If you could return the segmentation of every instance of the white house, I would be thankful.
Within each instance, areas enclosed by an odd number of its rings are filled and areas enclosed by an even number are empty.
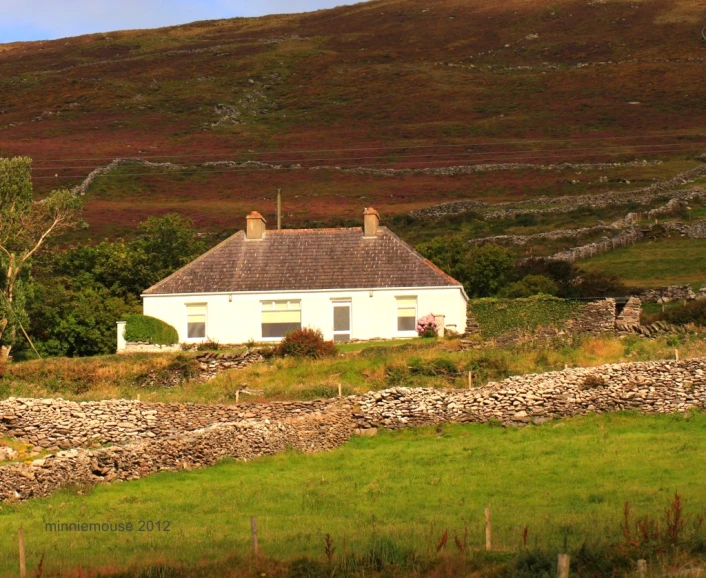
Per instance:
[[[461,284],[446,274],[386,228],[379,225],[379,215],[373,208],[365,210],[363,228],[267,230],[265,219],[256,211],[247,216],[246,231],[239,231],[192,262],[144,292],[144,314],[158,318],[175,327],[181,342],[199,342],[208,339],[223,343],[278,341],[290,330],[302,327],[319,328],[326,338],[339,342],[351,339],[400,338],[415,336],[416,319],[427,314],[443,316],[446,327],[461,332],[465,327],[467,297]]]

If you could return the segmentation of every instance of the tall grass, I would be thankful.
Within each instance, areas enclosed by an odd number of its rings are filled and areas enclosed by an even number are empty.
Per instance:
[[[210,381],[191,379],[176,386],[160,379],[174,371],[183,373],[191,358],[182,354],[151,354],[108,356],[85,359],[52,359],[16,363],[7,367],[4,378],[0,380],[0,396],[62,397],[70,399],[138,398],[148,401],[235,403],[237,391],[245,387],[258,393],[254,396],[240,395],[240,400],[305,400],[337,396],[339,383],[345,396],[396,386],[451,388],[466,388],[468,371],[472,371],[474,387],[512,375],[559,370],[567,366],[594,366],[606,363],[672,358],[676,346],[682,358],[706,355],[706,343],[699,334],[664,337],[653,341],[637,337],[572,337],[542,344],[532,343],[510,347],[491,347],[461,351],[459,340],[415,340],[408,342],[382,342],[370,344],[352,344],[340,347],[337,357],[314,360],[287,358],[274,358],[241,370],[226,371]]]

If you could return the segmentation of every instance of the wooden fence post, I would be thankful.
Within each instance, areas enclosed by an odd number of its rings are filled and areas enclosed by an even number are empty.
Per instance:
[[[342,384],[340,383],[338,383],[338,397],[341,398],[342,396]]]
[[[26,578],[26,568],[25,547],[25,543],[24,530],[21,526],[18,531],[19,555],[20,574],[20,578]]]
[[[637,562],[637,570],[638,576],[643,577],[645,577],[647,573],[647,561],[644,559],[639,559]]]
[[[558,578],[569,578],[570,562],[570,556],[567,554],[558,554],[558,570],[557,574]]]
[[[485,507],[485,523],[486,545],[486,550],[488,551],[492,550],[492,533],[491,512],[489,507]]]
[[[256,557],[258,556],[258,543],[257,526],[256,517],[252,516],[250,519],[251,531],[251,535],[253,555]]]
[[[473,378],[472,375],[472,371],[469,371],[468,374],[468,389],[472,389]]]
[[[679,350],[675,348],[674,351],[675,356],[675,360],[679,361]]]

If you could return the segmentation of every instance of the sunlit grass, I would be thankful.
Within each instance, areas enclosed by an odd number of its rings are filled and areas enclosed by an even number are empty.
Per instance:
[[[167,560],[174,564],[223,559],[230,555],[247,556],[250,541],[249,516],[257,516],[261,550],[267,556],[284,559],[307,555],[322,559],[324,534],[331,533],[340,555],[360,549],[372,535],[385,536],[424,555],[432,555],[438,539],[447,528],[452,538],[468,527],[471,546],[480,548],[484,542],[483,508],[492,508],[495,548],[517,551],[524,526],[528,527],[530,544],[554,547],[566,538],[571,547],[585,540],[618,539],[622,504],[629,500],[635,512],[659,517],[675,490],[683,495],[690,516],[701,511],[706,498],[701,480],[706,473],[706,415],[648,416],[614,414],[571,419],[518,430],[479,425],[449,426],[380,434],[377,438],[357,438],[335,451],[318,455],[283,454],[246,463],[228,462],[200,471],[157,474],[139,481],[100,486],[81,493],[71,490],[19,505],[2,505],[0,520],[0,575],[12,575],[17,566],[15,543],[17,527],[24,526],[27,535],[29,568],[35,567],[43,553],[47,570],[106,565],[121,567]],[[169,532],[134,532],[62,533],[45,530],[46,522],[131,522],[137,526],[141,520],[170,521]]]

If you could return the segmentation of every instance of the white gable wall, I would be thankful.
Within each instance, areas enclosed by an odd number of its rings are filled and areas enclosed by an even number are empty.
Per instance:
[[[206,303],[206,338],[225,344],[244,343],[248,341],[268,341],[262,337],[261,320],[262,302],[277,300],[301,300],[301,326],[320,329],[326,339],[333,339],[333,304],[335,300],[351,299],[351,339],[397,338],[417,336],[415,332],[397,332],[397,297],[417,297],[417,318],[430,313],[445,315],[446,326],[459,332],[464,332],[466,321],[466,297],[460,287],[433,287],[427,288],[373,289],[253,293],[166,295],[143,295],[144,305],[144,314],[158,318],[175,327],[179,334],[180,342],[199,342],[205,339],[188,339],[187,334],[186,304]]]

